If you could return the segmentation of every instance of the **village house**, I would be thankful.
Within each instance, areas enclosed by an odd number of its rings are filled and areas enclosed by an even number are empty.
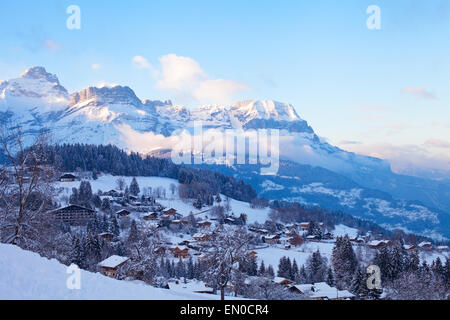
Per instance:
[[[95,217],[96,211],[94,210],[77,205],[67,205],[69,206],[62,207],[48,212],[48,214],[52,216],[52,218],[59,222],[62,222],[71,225],[86,225],[89,221]]]
[[[211,238],[211,234],[201,233],[197,233],[193,235],[193,237],[196,241],[203,242],[207,241]]]
[[[416,250],[417,246],[415,245],[410,245],[406,244],[403,246],[406,251],[412,251]]]
[[[289,243],[294,246],[299,246],[303,244],[304,243],[304,239],[300,236],[296,234],[295,234],[289,239]]]
[[[150,214],[143,217],[144,220],[149,221],[153,221],[158,219],[158,213],[154,212]]]
[[[302,295],[304,294],[313,300],[351,300],[355,298],[353,294],[346,290],[338,290],[337,288],[329,286],[327,283],[323,282],[312,284],[307,284],[293,285],[289,287],[289,291]]]
[[[189,248],[185,246],[176,246],[171,248],[172,254],[177,258],[187,258],[189,255]]]
[[[208,228],[213,224],[209,221],[201,221],[197,223],[199,228]]]
[[[123,257],[115,255],[113,255],[99,263],[98,265],[100,268],[101,273],[106,276],[113,278],[116,278],[117,273],[120,269],[129,259],[128,257]]]
[[[290,280],[285,278],[279,277],[274,277],[273,282],[277,285],[287,287],[289,286],[294,282]]]
[[[108,191],[102,194],[105,195],[113,197],[118,197],[120,196],[120,192],[116,190],[112,189]]]
[[[163,213],[164,214],[170,216],[174,217],[173,216],[177,213],[177,210],[173,208],[169,208],[171,209],[164,210]]]
[[[428,242],[422,242],[418,244],[418,247],[423,250],[432,250],[433,246],[432,247],[432,243]]]
[[[162,255],[161,256],[165,255],[166,251],[166,248],[162,246],[159,247],[154,249],[154,253],[158,255]]]
[[[131,213],[131,212],[125,209],[121,209],[123,210],[120,210],[117,212],[116,213],[117,216],[121,217],[125,217],[130,215]]]
[[[278,235],[272,235],[264,237],[264,241],[269,244],[280,244],[280,236]]]
[[[356,236],[351,238],[350,237],[350,241],[354,243],[361,244],[363,244],[365,242],[363,238]]]
[[[99,235],[104,241],[108,242],[112,242],[114,238],[114,234],[106,232],[104,233],[100,233]]]
[[[72,174],[68,173],[65,174],[61,176],[60,175],[59,181],[62,182],[72,182],[76,180],[78,178]]]
[[[368,247],[372,249],[376,249],[380,250],[380,249],[385,247],[388,246],[388,247],[392,246],[392,241],[388,240],[371,240],[367,245]]]
[[[310,227],[310,223],[308,222],[304,222],[300,223],[300,230],[303,231],[308,231]]]
[[[440,245],[442,246],[438,246],[436,247],[437,251],[441,252],[445,252],[449,251],[449,247],[445,245]]]

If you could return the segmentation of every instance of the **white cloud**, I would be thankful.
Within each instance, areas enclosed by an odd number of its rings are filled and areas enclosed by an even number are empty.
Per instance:
[[[110,83],[106,82],[101,82],[94,86],[98,88],[105,88],[103,87],[112,88],[119,86],[119,84]]]
[[[91,67],[92,70],[98,70],[102,68],[103,67],[99,64],[92,64]]]
[[[132,62],[134,66],[140,69],[149,69],[151,68],[151,64],[148,61],[148,60],[141,56],[135,56],[134,58],[133,56]]]
[[[433,139],[428,139],[425,143],[426,146],[431,147],[447,149],[450,149],[450,142],[445,141],[437,139],[435,139],[431,138]]]
[[[157,71],[143,56],[134,56],[133,63],[137,68],[150,70],[153,76],[156,80],[156,88],[166,92],[182,103],[199,103],[203,104],[230,103],[235,96],[250,88],[245,84],[231,80],[221,79],[211,79],[201,67],[198,62],[189,57],[178,56],[174,54],[167,54],[159,58],[160,65]]]
[[[232,102],[232,97],[233,97],[240,92],[248,89],[247,85],[243,83],[239,83],[231,80],[218,79],[214,80],[208,80],[200,82],[198,86],[193,93],[195,98],[199,101],[214,103],[228,103]]]
[[[406,87],[403,91],[414,96],[419,99],[428,99],[432,100],[436,99],[436,96],[431,92],[427,90],[425,86],[422,86],[417,88],[411,87]]]
[[[450,144],[444,142],[444,141],[433,139],[429,139],[424,144],[420,145],[411,144],[407,145],[395,145],[388,143],[380,143],[364,144],[346,145],[345,149],[349,151],[378,158],[389,160],[395,172],[409,174],[414,167],[417,170],[440,170],[449,174],[450,172]],[[433,147],[438,147],[439,150],[433,150]]]

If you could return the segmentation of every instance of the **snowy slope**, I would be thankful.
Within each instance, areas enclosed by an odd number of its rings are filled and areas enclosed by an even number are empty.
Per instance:
[[[112,279],[97,273],[93,273],[81,270],[81,290],[71,290],[67,288],[67,280],[72,274],[67,274],[67,266],[61,264],[55,260],[48,260],[35,253],[23,250],[15,246],[0,244],[0,299],[25,299],[77,300],[102,300],[106,299],[119,300],[199,300],[220,299],[219,295],[199,294],[180,289],[170,290],[155,288],[147,285]]]

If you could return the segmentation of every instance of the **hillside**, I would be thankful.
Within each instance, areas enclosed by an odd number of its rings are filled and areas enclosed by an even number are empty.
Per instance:
[[[49,260],[40,256],[36,253],[26,251],[12,245],[0,244],[0,299],[11,300],[17,299],[24,300],[42,300],[46,299],[57,300],[105,300],[109,299],[116,300],[194,300],[217,299],[219,296],[155,288],[148,285],[116,280],[104,276],[98,273],[94,273],[81,270],[81,290],[68,290],[66,283],[71,274],[66,273],[68,267],[54,260]]]

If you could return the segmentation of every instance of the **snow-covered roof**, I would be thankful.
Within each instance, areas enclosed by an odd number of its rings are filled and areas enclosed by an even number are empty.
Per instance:
[[[369,242],[368,245],[373,246],[377,246],[381,244],[385,244],[389,243],[389,240],[373,240]]]
[[[115,255],[114,255],[104,260],[98,264],[100,267],[115,268],[119,266],[125,262],[129,260],[129,258],[127,257],[123,257]]]
[[[207,235],[203,233],[197,233],[193,235],[193,238],[201,238]]]
[[[309,295],[313,298],[325,298],[329,299],[344,298],[351,298],[355,296],[347,290],[338,290],[337,288],[329,286],[327,283],[323,282],[313,284],[307,284],[295,285],[293,286],[303,293]]]

